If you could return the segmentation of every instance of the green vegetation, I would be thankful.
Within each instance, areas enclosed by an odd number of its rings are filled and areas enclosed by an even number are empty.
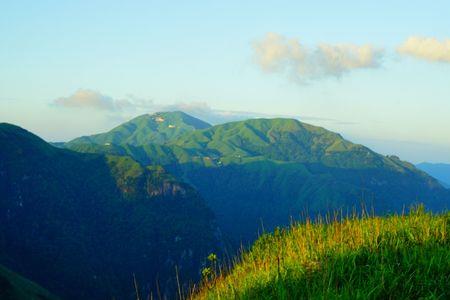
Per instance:
[[[129,280],[133,277],[140,285],[139,294],[171,295],[185,291],[188,279],[215,277],[221,254],[219,249],[226,245],[235,251],[241,243],[246,246],[253,242],[262,228],[270,232],[279,226],[286,226],[303,214],[311,217],[324,212],[361,207],[361,202],[372,208],[375,215],[398,212],[420,201],[433,212],[445,210],[450,202],[450,192],[428,175],[396,157],[380,155],[361,145],[354,144],[335,133],[291,119],[256,119],[213,126],[180,112],[140,116],[104,134],[80,138],[56,148],[24,130],[10,124],[0,124],[0,219],[5,221],[0,229],[0,262],[65,298],[131,298],[135,293]],[[320,277],[326,266],[308,274]],[[292,272],[274,282],[278,285],[287,279]],[[211,251],[219,254],[204,261]],[[347,259],[343,250],[341,259]]]
[[[0,265],[0,299],[5,300],[54,300],[59,299],[43,288],[36,284],[11,271]]]
[[[150,115],[146,114],[135,118],[105,133],[89,136],[81,137],[70,142],[69,145],[83,144],[90,143],[102,145],[121,144],[128,144],[136,146],[145,145],[149,143],[162,144],[183,134],[198,129],[203,129],[212,126],[207,123],[181,112],[176,112],[166,113],[162,112]]]
[[[132,284],[133,275],[140,284],[142,293],[156,292],[158,288],[161,295],[170,297],[176,289],[175,266],[179,268],[180,284],[187,286],[187,279],[198,279],[204,258],[218,247],[219,241],[214,215],[196,191],[188,185],[175,179],[160,166],[143,166],[128,156],[118,156],[81,153],[54,147],[27,131],[9,124],[0,124],[0,263],[30,279],[65,299],[133,299],[134,291]]]
[[[69,143],[68,147],[74,151],[129,156],[143,165],[161,165],[176,178],[190,184],[197,189],[214,212],[223,233],[231,238],[234,246],[238,247],[241,241],[246,245],[255,239],[262,223],[269,232],[277,226],[288,225],[291,217],[296,218],[304,211],[308,211],[311,216],[328,211],[360,207],[361,201],[374,208],[377,214],[399,211],[419,201],[435,212],[449,207],[450,193],[432,177],[394,156],[383,156],[363,146],[352,143],[336,133],[292,119],[254,119],[223,124],[202,129],[190,130],[179,135],[168,138],[162,143],[158,140],[141,145],[129,144],[127,139],[118,139],[115,145]],[[179,113],[165,113],[166,118],[171,115]]]
[[[230,270],[204,281],[199,291],[191,296],[195,299],[389,299],[450,299],[450,213],[434,216],[419,209],[413,211],[408,215],[396,215],[383,218],[377,217],[349,218],[341,220],[310,222],[295,225],[288,230],[277,230],[272,234],[265,234],[260,237],[249,251],[244,253]]]
[[[233,163],[240,164],[251,162],[268,160],[280,163],[285,162],[321,163],[327,166],[353,169],[385,167],[403,172],[407,169],[415,169],[412,165],[404,163],[393,157],[382,156],[361,145],[354,144],[342,138],[339,134],[292,119],[254,119],[228,123],[211,127],[197,119],[196,125],[190,125],[195,122],[185,123],[188,115],[177,112],[140,116],[113,129],[108,133],[79,138],[67,143],[66,147],[83,152],[104,152],[131,156],[140,161],[150,158],[156,164],[160,164],[163,160],[180,163],[194,163],[205,166],[221,166]],[[169,130],[172,134],[166,132],[170,122],[178,124],[180,131]],[[165,120],[159,123],[154,120],[160,118]]]
[[[321,162],[332,165],[355,168],[361,165],[371,165],[376,166],[381,164],[383,159],[365,147],[353,144],[345,140],[339,135],[321,128],[302,123],[293,119],[254,119],[244,121],[227,123],[209,128],[188,133],[169,143],[188,149],[194,149],[201,153],[207,153],[212,159],[216,158],[224,164],[235,163],[253,162],[257,160],[269,160],[281,162]],[[359,153],[360,155],[355,155],[356,160],[345,159],[345,153]]]

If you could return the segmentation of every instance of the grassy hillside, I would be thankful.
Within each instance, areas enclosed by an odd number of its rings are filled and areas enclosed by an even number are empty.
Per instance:
[[[46,290],[35,283],[30,281],[0,265],[0,299],[5,300],[54,300],[58,299],[58,298]]]
[[[365,147],[354,144],[344,139],[340,135],[322,128],[303,123],[294,119],[253,119],[219,125],[203,130],[194,131],[186,134],[169,143],[188,149],[194,149],[202,153],[208,153],[211,159],[215,159],[222,164],[227,164],[233,162],[238,163],[266,159],[283,162],[296,162],[315,163],[320,162],[329,166],[350,168],[373,167],[379,167],[385,164],[395,168],[397,164],[377,154]]]
[[[446,214],[434,216],[419,209],[405,216],[401,215],[385,217],[365,217],[361,219],[349,218],[338,221],[297,224],[288,230],[277,230],[272,234],[265,234],[260,237],[249,251],[244,253],[231,270],[224,275],[209,275],[210,279],[205,281],[200,291],[191,296],[195,299],[381,299],[450,299],[450,214]]]
[[[101,145],[108,144],[128,144],[136,146],[144,145],[151,143],[162,144],[183,134],[198,129],[204,129],[210,127],[211,125],[184,113],[178,111],[176,112],[163,112],[150,115],[148,114],[142,115],[116,127],[108,132],[89,136],[80,137],[68,143],[70,145],[92,143]]]

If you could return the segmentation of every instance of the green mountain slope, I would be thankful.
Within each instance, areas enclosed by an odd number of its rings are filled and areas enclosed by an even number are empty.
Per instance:
[[[107,144],[128,144],[137,146],[141,145],[145,145],[149,143],[162,144],[175,138],[185,133],[198,129],[203,129],[212,126],[207,123],[181,112],[162,112],[150,115],[146,114],[135,118],[115,128],[108,132],[89,136],[80,137],[68,143],[70,145],[88,143],[93,143],[102,145]]]
[[[36,284],[9,270],[0,265],[0,299],[5,300],[54,300],[59,299],[43,288]]]
[[[2,222],[0,229],[0,263],[68,299],[102,299],[114,297],[122,299],[134,298],[133,273],[147,294],[152,290],[155,295],[157,284],[161,294],[169,294],[176,290],[175,266],[178,266],[181,283],[189,278],[195,278],[205,257],[218,246],[217,228],[213,215],[197,192],[188,185],[176,180],[160,166],[144,167],[129,157],[79,153],[53,147],[34,135],[18,127],[8,124],[0,124],[0,218]]]
[[[378,213],[385,213],[391,211],[399,211],[417,201],[423,201],[429,208],[439,210],[450,204],[450,194],[435,180],[412,165],[397,158],[382,156],[363,146],[354,144],[327,130],[302,123],[296,120],[284,119],[258,119],[231,123],[185,134],[171,144],[195,155],[188,162],[180,160],[175,164],[167,166],[168,170],[189,182],[199,190],[216,214],[224,232],[246,241],[251,241],[262,226],[271,231],[276,226],[289,224],[291,217],[295,218],[306,212],[312,215],[328,210],[361,208],[361,201]]]
[[[149,144],[144,146],[136,146],[124,144],[111,146],[86,144],[80,144],[71,148],[77,151],[128,155],[144,164],[162,165],[178,178],[191,184],[199,191],[213,210],[224,233],[235,238],[237,246],[240,241],[251,242],[262,227],[269,230],[281,225],[288,225],[291,219],[306,213],[312,215],[328,210],[361,208],[362,201],[380,214],[392,211],[399,211],[417,201],[424,202],[430,209],[439,210],[447,207],[450,202],[450,194],[432,177],[394,156],[388,157],[377,154],[366,147],[349,142],[336,133],[291,119],[255,119],[214,126],[206,129],[188,132],[162,145]]]
[[[356,169],[367,168],[388,167],[394,169],[413,168],[413,166],[403,164],[399,166],[398,161],[381,156],[361,145],[357,145],[343,139],[340,135],[322,128],[303,123],[293,119],[255,119],[246,121],[234,122],[217,126],[204,130],[198,130],[181,136],[170,144],[176,145],[188,149],[193,149],[211,155],[212,159],[216,158],[220,162],[227,164],[232,162],[237,163],[253,162],[259,160],[267,160],[285,162],[318,163],[331,167]]]
[[[402,215],[383,218],[367,217],[360,219],[352,218],[339,221],[297,224],[288,230],[276,230],[274,234],[265,234],[258,239],[250,250],[237,259],[231,270],[215,275],[211,268],[202,272],[208,275],[200,291],[192,295],[192,299],[449,299],[450,292],[450,214],[434,216],[418,211],[406,216]]]

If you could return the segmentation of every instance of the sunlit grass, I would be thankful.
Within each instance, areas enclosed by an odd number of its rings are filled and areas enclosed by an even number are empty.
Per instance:
[[[259,238],[250,250],[241,255],[229,272],[225,271],[204,281],[200,289],[192,294],[193,299],[331,299],[337,298],[348,299],[416,299],[420,298],[435,299],[448,299],[450,295],[450,213],[434,216],[419,208],[406,215],[399,215],[384,217],[356,217],[340,219],[336,217],[329,221],[319,220],[315,222],[308,221],[293,226],[288,230],[277,230],[272,234],[265,234]]]

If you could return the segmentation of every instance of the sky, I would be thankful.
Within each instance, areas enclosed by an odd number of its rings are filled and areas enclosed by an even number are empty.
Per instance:
[[[0,7],[0,121],[19,125],[50,141],[65,141],[79,136],[105,131],[137,115],[165,110],[183,110],[215,124],[250,117],[291,117],[338,132],[353,142],[364,144],[383,154],[395,154],[414,163],[425,161],[450,163],[450,1],[330,1],[215,1],[2,1]]]

